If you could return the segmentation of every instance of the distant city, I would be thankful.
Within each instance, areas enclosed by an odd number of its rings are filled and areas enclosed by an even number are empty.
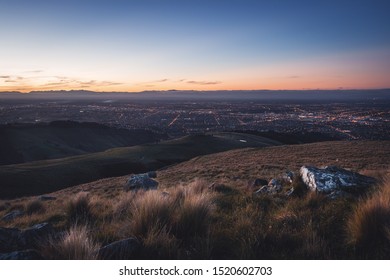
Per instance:
[[[183,135],[227,131],[273,132],[291,134],[300,134],[311,133],[324,135],[330,139],[351,140],[357,139],[376,140],[390,140],[390,101],[386,100],[377,101],[343,102],[326,103],[313,101],[309,102],[279,102],[245,101],[207,101],[203,100],[195,101],[187,101],[117,100],[80,100],[76,101],[62,100],[37,100],[33,101],[13,100],[4,100],[0,105],[0,124],[29,123],[42,123],[60,120],[69,120],[83,122],[95,122],[118,128],[135,129],[145,129],[153,131],[166,133],[173,137],[178,137]]]

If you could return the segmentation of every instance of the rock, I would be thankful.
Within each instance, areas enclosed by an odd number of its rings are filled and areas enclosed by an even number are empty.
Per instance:
[[[21,232],[19,229],[15,228],[0,228],[0,252],[11,252],[19,249],[23,247],[24,244],[21,244],[20,238],[20,234]]]
[[[268,186],[271,192],[272,192],[276,193],[281,191],[282,189],[282,185],[280,181],[281,180],[275,179],[271,179],[268,184]]]
[[[268,185],[264,185],[266,186],[262,186],[261,188],[254,192],[254,194],[261,194],[268,193]]]
[[[21,250],[31,249],[36,247],[38,242],[46,237],[53,232],[53,228],[50,224],[46,223],[41,223],[43,224],[38,224],[24,230],[22,230],[15,228],[0,228],[0,252],[10,252],[14,251]]]
[[[292,196],[293,195],[295,190],[293,186],[292,188],[291,188],[286,192],[286,196]]]
[[[51,224],[47,223],[42,223],[33,226],[22,231],[21,230],[20,237],[21,241],[25,243],[28,248],[32,248],[36,246],[38,242],[44,239],[54,231],[54,230]]]
[[[6,221],[11,221],[18,217],[20,217],[24,215],[24,212],[23,212],[19,210],[15,210],[10,212],[1,218],[3,219],[1,220]]]
[[[283,179],[284,181],[291,184],[293,181],[295,177],[295,176],[294,172],[290,171],[288,171],[284,174]]]
[[[253,182],[252,185],[253,188],[263,186],[268,184],[268,181],[263,179],[256,178]]]
[[[42,256],[36,251],[34,250],[25,250],[23,251],[15,251],[10,253],[0,254],[0,260],[43,260]]]
[[[256,194],[274,194],[278,193],[282,191],[282,185],[279,179],[273,179],[268,182],[268,185],[265,185],[263,186],[255,192],[253,193]]]
[[[133,238],[129,238],[127,239],[121,240],[107,245],[99,249],[98,256],[99,259],[114,260],[128,259],[131,258],[135,257],[136,255],[139,251],[141,247],[140,243],[137,239]]]
[[[308,166],[302,166],[300,170],[300,174],[305,185],[312,191],[325,194],[329,194],[333,193],[335,194],[343,192],[353,194],[358,194],[363,192],[376,183],[376,179],[369,177],[334,166],[331,166],[323,168],[319,168]]]
[[[47,195],[41,195],[39,198],[39,200],[43,201],[56,200],[56,197]]]
[[[144,190],[157,189],[158,183],[158,182],[149,177],[148,173],[144,173],[146,174],[139,174],[131,175],[124,187],[125,190],[128,191],[138,190],[142,189]]]

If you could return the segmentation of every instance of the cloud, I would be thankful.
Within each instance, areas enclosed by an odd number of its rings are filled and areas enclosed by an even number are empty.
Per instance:
[[[144,85],[142,86],[150,85],[148,86],[158,83],[164,83],[170,80],[166,78],[165,78],[163,79],[162,79],[150,81],[145,82],[137,83],[137,85]]]
[[[91,81],[84,82],[80,82],[78,83],[82,86],[90,87],[91,86],[109,86],[120,85],[123,83],[107,81],[103,81],[89,80]]]
[[[22,73],[31,73],[35,74],[36,73],[41,73],[45,71],[41,70],[28,70],[30,71],[25,71]]]
[[[8,75],[2,75],[1,77],[0,75],[0,79],[9,79],[12,77]]]
[[[53,81],[42,85],[42,87],[67,87],[80,88],[101,87],[119,85],[123,84],[118,82],[104,81],[95,81],[97,80],[84,81],[70,78],[61,76],[54,76],[56,77],[51,77],[58,80],[57,81]]]
[[[302,77],[297,75],[291,75],[293,76],[289,76],[286,78],[293,79],[297,79]]]
[[[204,85],[212,85],[221,84],[221,82],[219,81],[198,81],[190,80],[185,82],[189,84]]]

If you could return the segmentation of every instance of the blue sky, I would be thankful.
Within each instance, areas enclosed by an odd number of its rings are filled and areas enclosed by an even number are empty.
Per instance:
[[[390,87],[390,19],[390,1],[281,1],[245,1],[189,1],[150,0],[72,1],[8,1],[0,0],[0,36],[1,40],[0,67],[0,90],[85,89],[107,91],[117,90],[126,91],[177,89],[215,90],[222,89],[266,89],[343,88],[379,88]]]

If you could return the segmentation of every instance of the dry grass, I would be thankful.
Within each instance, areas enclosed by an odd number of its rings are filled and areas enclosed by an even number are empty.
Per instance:
[[[173,235],[172,235],[168,229],[164,227],[157,226],[154,228],[150,229],[147,235],[143,240],[144,248],[141,258],[165,259],[176,259],[180,257],[180,241]]]
[[[27,215],[31,215],[37,213],[42,213],[46,210],[44,205],[42,201],[36,199],[31,201],[30,200],[27,204],[26,202],[25,210]]]
[[[48,259],[75,260],[90,260],[97,259],[99,246],[96,242],[94,242],[90,236],[90,233],[87,226],[79,226],[75,225],[70,228],[61,238],[57,239],[52,239],[44,245],[42,247],[41,252],[44,257]]]
[[[184,239],[189,237],[198,236],[204,236],[207,232],[209,227],[211,215],[213,210],[213,205],[209,195],[204,193],[196,195],[188,195],[184,198],[180,208],[176,210],[174,225],[174,229],[175,235]]]
[[[169,198],[164,195],[158,191],[146,191],[148,192],[140,193],[135,196],[131,204],[131,218],[130,227],[132,235],[143,237],[147,235],[151,229],[169,227],[169,221],[172,215],[172,204]]]
[[[181,185],[177,187],[168,189],[164,192],[156,191],[139,192],[135,195],[126,197],[118,205],[116,210],[119,214],[126,212],[131,214],[130,228],[133,235],[141,237],[150,236],[150,231],[159,232],[164,230],[175,235],[177,238],[184,239],[204,235],[207,231],[210,223],[210,219],[213,208],[212,194],[208,190],[208,185],[202,181],[195,181],[186,186]]]
[[[373,190],[369,198],[362,200],[351,198],[328,199],[324,196],[307,191],[297,176],[293,183],[284,186],[285,191],[293,186],[296,194],[288,197],[283,192],[275,195],[255,195],[247,189],[248,178],[258,178],[271,179],[273,175],[281,176],[287,167],[296,172],[302,161],[313,160],[326,164],[331,163],[334,156],[329,148],[320,150],[318,154],[330,155],[327,160],[317,158],[307,151],[310,145],[299,151],[298,147],[279,147],[286,152],[274,155],[275,149],[234,151],[200,158],[159,172],[160,189],[134,193],[121,190],[126,178],[120,177],[82,185],[55,193],[56,201],[42,201],[45,211],[41,212],[33,210],[31,215],[26,215],[10,222],[0,221],[0,226],[25,228],[34,224],[49,221],[59,233],[73,224],[92,226],[93,230],[82,236],[84,243],[93,247],[98,242],[105,245],[112,242],[131,237],[137,238],[143,246],[134,258],[147,259],[315,259],[388,258],[390,234],[389,217],[390,183],[378,190]],[[385,170],[384,160],[379,159],[378,164],[372,164],[376,158],[372,156],[369,164],[361,162],[358,157],[340,166],[355,169],[376,170],[377,165],[383,169],[366,174],[383,177],[381,170]],[[4,201],[1,216],[15,209],[26,211],[29,204],[34,204],[35,198],[23,198],[11,201]],[[64,236],[51,241],[46,258],[68,258],[58,248],[65,246],[63,240],[72,238]],[[340,156],[349,147],[348,143],[338,148]],[[360,156],[355,150],[365,146],[358,145],[349,151]],[[187,182],[178,185],[178,179]],[[288,155],[291,148],[293,153]],[[200,176],[203,180],[195,179]]]
[[[371,196],[357,205],[347,224],[350,244],[356,247],[357,253],[363,257],[374,258],[388,258],[390,253],[390,238],[389,234],[390,230],[390,178],[388,177],[380,187],[380,189]]]
[[[92,208],[89,195],[85,192],[79,192],[74,198],[69,200],[66,209],[67,216],[71,224],[80,223],[86,223],[91,220],[92,220]]]

